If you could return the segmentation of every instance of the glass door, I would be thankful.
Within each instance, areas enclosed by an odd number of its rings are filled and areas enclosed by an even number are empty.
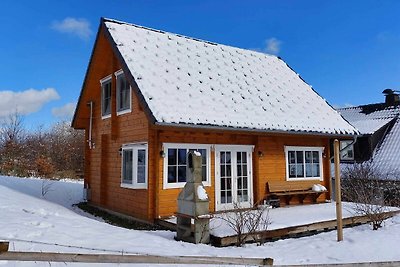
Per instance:
[[[216,150],[216,209],[219,210],[232,209],[236,207],[251,207],[252,185],[252,146],[217,146]]]

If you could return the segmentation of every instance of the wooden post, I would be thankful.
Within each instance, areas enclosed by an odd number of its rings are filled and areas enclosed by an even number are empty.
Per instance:
[[[342,213],[341,193],[340,170],[340,155],[339,142],[336,138],[334,141],[334,154],[335,176],[335,182],[336,194],[335,198],[336,202],[336,207],[337,227],[337,240],[338,242],[343,240],[343,234]]]

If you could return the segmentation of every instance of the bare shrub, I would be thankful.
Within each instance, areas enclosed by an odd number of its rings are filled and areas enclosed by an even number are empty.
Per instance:
[[[244,245],[250,238],[255,242],[259,242],[259,244],[262,244],[264,240],[263,240],[256,235],[256,231],[262,231],[267,230],[269,223],[270,225],[269,212],[269,207],[267,206],[261,205],[255,208],[243,208],[240,203],[233,203],[234,210],[229,210],[220,214],[215,215],[215,217],[220,219],[226,223],[230,229],[232,229],[235,233],[237,238],[236,242],[236,246],[240,247]]]
[[[53,187],[54,181],[43,180],[42,182],[41,189],[41,194],[44,199],[46,195],[50,192],[54,191]]]
[[[382,227],[382,223],[388,216],[384,213],[388,211],[386,204],[388,195],[385,192],[385,187],[382,181],[387,179],[387,176],[379,172],[369,163],[361,163],[359,164],[354,164],[343,171],[342,192],[344,200],[354,202],[353,209],[356,215],[368,216],[366,217],[371,221],[373,230],[376,230]]]

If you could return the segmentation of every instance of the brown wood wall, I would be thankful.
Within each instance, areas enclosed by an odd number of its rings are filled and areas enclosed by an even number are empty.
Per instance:
[[[259,134],[228,131],[213,131],[166,127],[157,127],[150,125],[136,95],[132,92],[132,113],[117,116],[115,109],[115,79],[114,72],[121,68],[119,63],[105,37],[101,33],[96,44],[88,73],[84,90],[79,103],[75,128],[86,128],[86,134],[88,138],[89,116],[89,107],[85,105],[89,101],[94,101],[93,128],[93,139],[96,147],[90,150],[86,145],[85,158],[85,184],[89,184],[91,191],[91,202],[102,207],[149,221],[161,217],[172,215],[177,209],[177,195],[181,189],[163,189],[163,159],[160,155],[163,143],[235,144],[255,146],[253,157],[253,198],[256,202],[264,197],[266,182],[274,180],[285,180],[286,172],[284,145],[297,146],[321,146],[325,147],[324,169],[325,185],[329,186],[329,141],[328,137],[289,135]],[[121,176],[121,158],[119,150],[122,145],[136,142],[148,142],[148,189],[130,189],[122,188],[120,184]],[[101,91],[99,80],[113,73],[112,114],[111,118],[101,119]],[[215,210],[215,195],[214,191],[215,181],[214,151],[211,151],[211,186],[206,188],[210,199],[210,210]],[[262,157],[258,157],[258,151],[263,153]]]
[[[152,190],[135,189],[121,188],[121,157],[119,150],[123,144],[139,142],[147,142],[148,138],[148,122],[136,96],[132,92],[132,112],[117,116],[116,111],[116,98],[115,91],[116,79],[114,73],[122,68],[114,55],[108,42],[104,36],[100,33],[94,52],[87,77],[84,92],[81,98],[81,104],[78,108],[79,117],[77,119],[78,123],[84,123],[86,132],[86,136],[88,139],[89,117],[89,112],[90,108],[85,104],[89,101],[94,101],[93,123],[92,138],[95,143],[95,148],[90,150],[87,144],[85,154],[85,183],[88,183],[91,189],[91,202],[96,205],[119,212],[143,219],[148,220],[153,212],[149,205],[149,193],[153,194]],[[112,111],[111,118],[101,119],[101,89],[100,80],[112,73]]]
[[[275,135],[235,134],[230,131],[220,132],[208,132],[201,130],[180,129],[178,130],[162,130],[158,131],[159,139],[158,151],[162,150],[162,143],[188,143],[211,144],[219,144],[254,145],[253,162],[253,200],[258,201],[265,197],[266,189],[266,183],[269,181],[284,181],[286,178],[286,166],[284,146],[306,146],[325,147],[325,155],[327,155],[323,160],[323,171],[324,181],[317,180],[314,182],[329,186],[329,150],[329,139],[326,137],[322,137],[294,135]],[[157,193],[158,204],[155,215],[158,217],[164,217],[172,215],[177,209],[177,195],[181,189],[163,189],[163,159],[158,155],[158,176],[157,178],[159,186]],[[215,153],[211,150],[211,187],[205,187],[210,198],[210,210],[215,210]],[[306,199],[304,203],[310,203],[312,199]],[[258,151],[262,152],[263,156],[258,156]],[[297,198],[293,198],[293,203],[297,202]],[[319,200],[326,199],[322,195]],[[292,181],[290,183],[297,183]]]

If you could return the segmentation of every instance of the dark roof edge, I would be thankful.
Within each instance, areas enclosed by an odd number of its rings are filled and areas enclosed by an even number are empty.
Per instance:
[[[102,18],[101,17],[100,21],[96,35],[95,41],[93,46],[91,54],[89,59],[89,63],[87,67],[83,82],[81,88],[80,92],[76,106],[73,117],[71,122],[71,126],[72,128],[74,124],[76,119],[77,113],[78,105],[81,101],[83,93],[83,89],[84,89],[86,85],[86,81],[88,76],[89,70],[93,59],[94,53],[97,43],[100,33],[101,26],[102,22]]]
[[[105,26],[105,21],[110,21],[110,20],[102,18],[101,19],[101,26],[103,27],[105,35],[111,46],[114,53],[118,59],[122,67],[122,69],[126,75],[127,78],[132,88],[135,92],[138,97],[139,100],[142,105],[145,112],[148,117],[150,123],[153,124],[157,121],[146,101],[141,91],[124,59],[119,50],[106,25]]]
[[[328,136],[349,137],[353,137],[358,135],[355,131],[353,134],[333,133],[327,133],[312,131],[296,131],[274,130],[264,130],[260,129],[242,128],[238,128],[226,126],[206,125],[191,124],[177,123],[155,122],[155,125],[161,126],[165,126],[183,128],[205,129],[216,130],[239,131],[261,133],[273,133],[277,134],[310,135]]]

